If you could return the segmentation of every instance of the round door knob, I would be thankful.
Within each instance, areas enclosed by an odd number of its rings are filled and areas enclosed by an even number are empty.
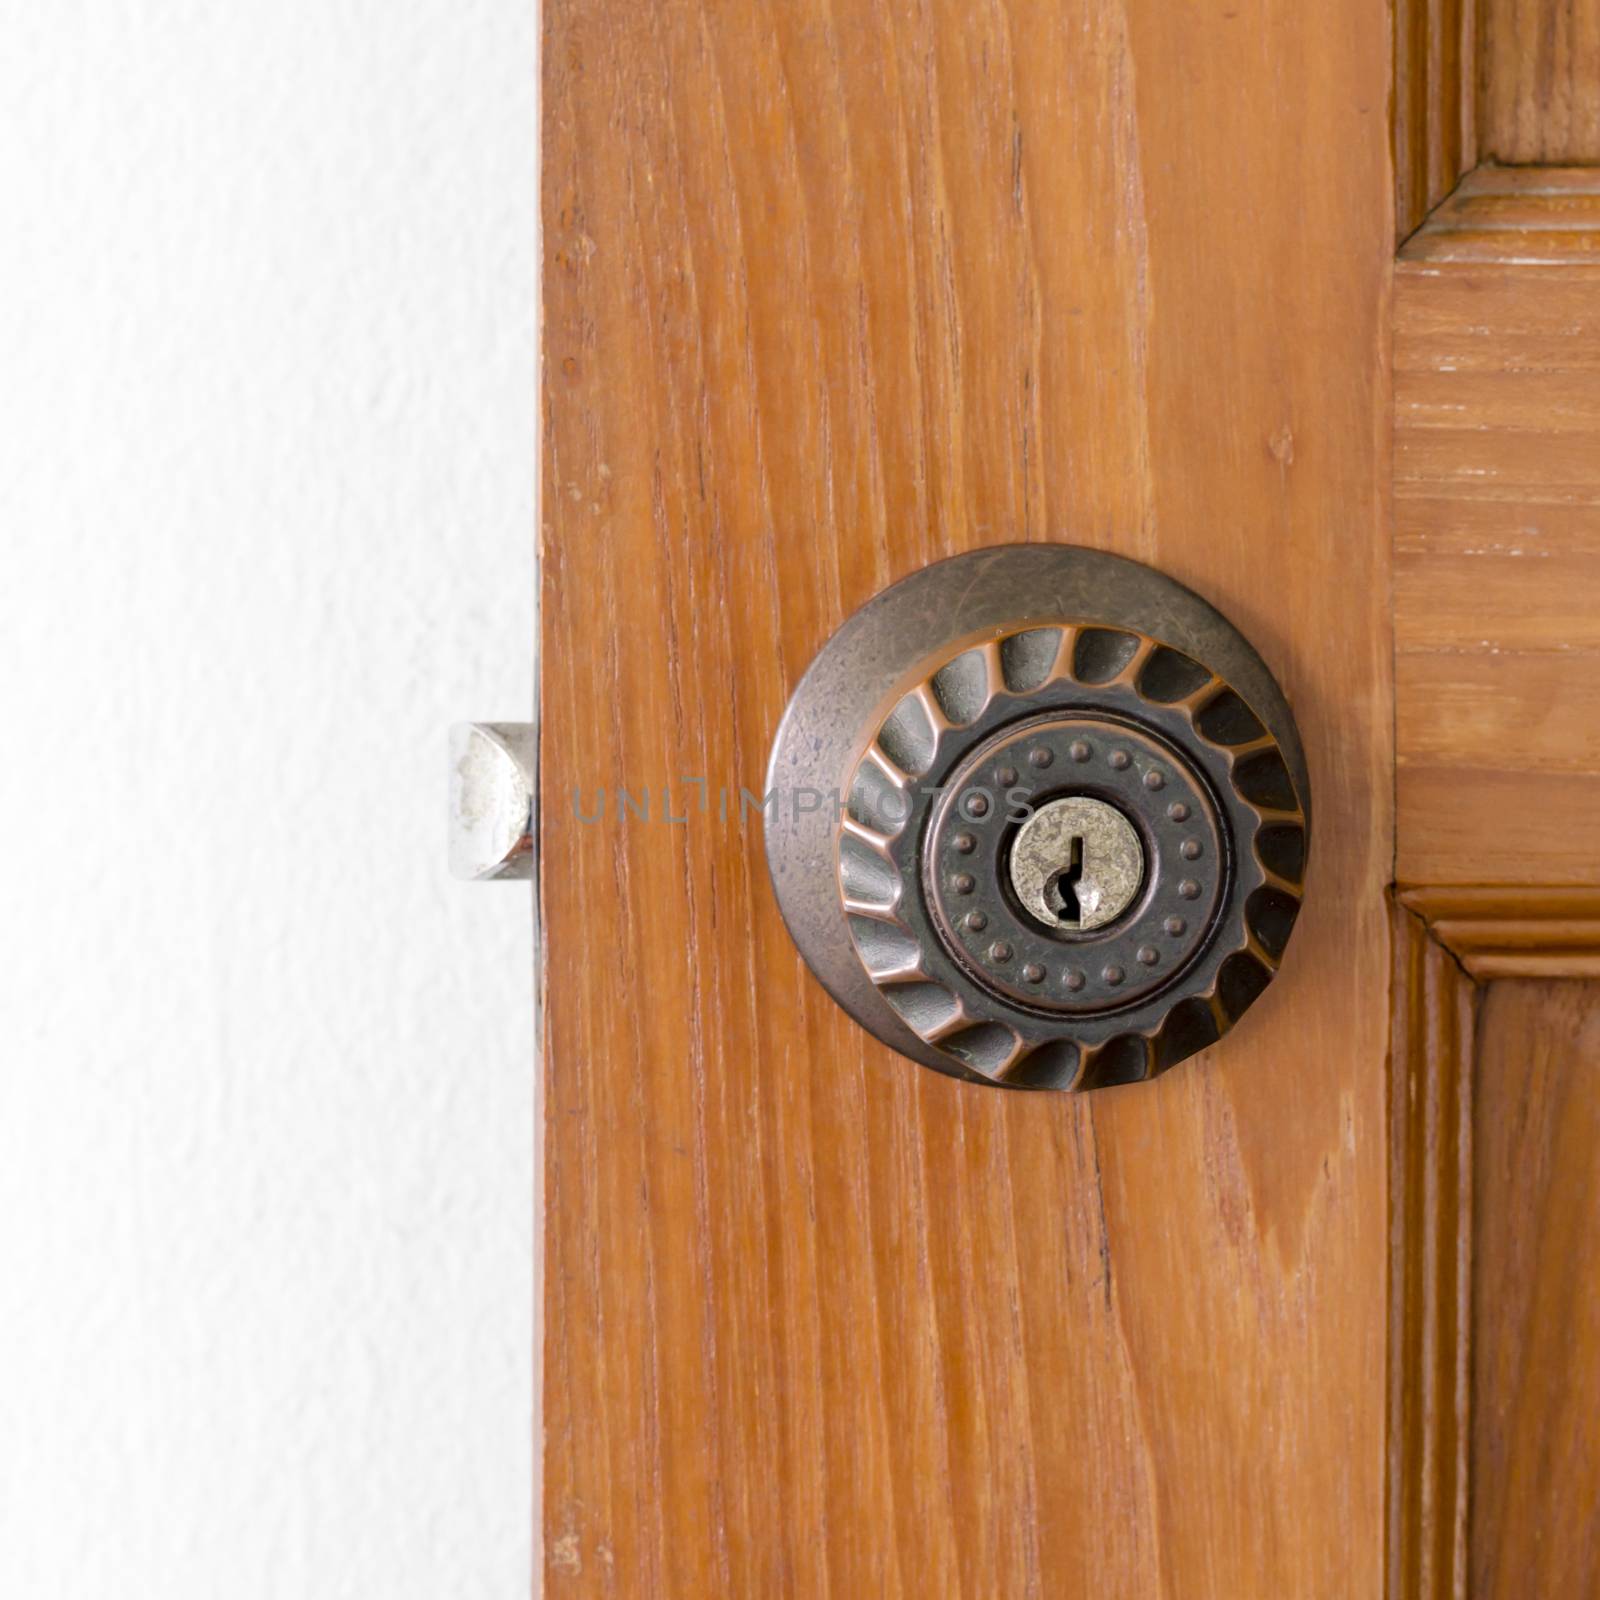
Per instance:
[[[1309,839],[1309,794],[1304,757],[1287,701],[1254,649],[1212,606],[1162,573],[1107,553],[1064,545],[1012,545],[972,552],[920,570],[868,601],[824,646],[796,689],[777,734],[768,774],[767,855],[779,906],[802,955],[833,997],[873,1034],[911,1058],[950,1074],[1012,1087],[1086,1089],[1151,1077],[1217,1040],[1263,992],[1279,966],[1301,903]]]

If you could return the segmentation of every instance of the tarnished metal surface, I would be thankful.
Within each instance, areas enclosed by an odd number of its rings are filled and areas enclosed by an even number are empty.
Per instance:
[[[1008,864],[1011,884],[1025,911],[1045,926],[1071,932],[1087,932],[1104,926],[1119,917],[1136,896],[1144,877],[1144,849],[1134,828],[1117,808],[1087,795],[1072,795],[1045,804],[1022,824],[1009,850]]]
[[[1150,1075],[1217,1038],[1271,979],[1297,910],[1309,832],[1305,763],[1286,703],[1257,654],[1214,609],[1166,576],[1118,557],[1069,546],[1004,546],[942,561],[896,584],[849,618],[808,669],[781,723],[769,768],[768,858],[780,907],[802,953],[834,998],[887,1044],[941,1071],[1015,1086],[1083,1088]],[[1132,901],[1099,927],[1050,927],[1025,911],[1008,866],[1020,819],[1005,796],[1020,787],[1034,808],[1079,795],[1117,807],[1141,837],[1147,870]],[[789,803],[803,792],[837,796],[838,808]]]

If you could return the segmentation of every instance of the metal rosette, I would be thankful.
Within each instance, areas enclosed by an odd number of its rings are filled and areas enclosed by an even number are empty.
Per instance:
[[[1297,734],[1283,694],[1247,641],[1205,601],[1151,568],[1072,546],[1005,546],[926,567],[867,604],[822,650],[791,701],[768,774],[780,808],[768,823],[768,860],[788,925],[813,968],[852,1016],[907,1055],[950,1074],[1009,1087],[1083,1090],[1149,1078],[1219,1040],[1263,992],[1280,967],[1302,901],[1309,844],[1308,780]],[[1110,922],[1080,929],[1044,926],[1019,900],[1006,864],[1027,817],[1064,796],[1098,800],[1134,825],[1144,857],[1138,891]],[[803,778],[837,791],[839,805],[824,819],[782,811],[784,787]]]

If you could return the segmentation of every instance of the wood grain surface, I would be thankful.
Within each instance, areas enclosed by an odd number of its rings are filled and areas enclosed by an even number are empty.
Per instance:
[[[1397,236],[1403,238],[1415,230],[1477,161],[1477,0],[1394,0],[1394,79],[1393,124]]]
[[[1389,1472],[1386,1600],[1462,1600],[1468,1555],[1473,1148],[1472,1080],[1478,991],[1449,953],[1410,911],[1397,908],[1394,935],[1394,1027],[1390,1062],[1389,1183],[1392,1253],[1389,1373]]]
[[[1600,172],[1487,169],[1475,171],[1405,248],[1396,274],[1395,412],[1398,878],[1409,885],[1588,885],[1600,878],[1600,605],[1600,183]]]
[[[1537,266],[1593,265],[1600,248],[1600,168],[1514,168],[1489,164],[1474,169],[1430,214],[1425,225],[1404,244],[1400,255],[1415,277],[1426,263],[1491,263],[1513,269]],[[1536,285],[1542,277],[1516,279]]]
[[[1565,982],[1509,982],[1490,985],[1480,1019],[1476,1103],[1471,1566],[1473,1600],[1524,1600],[1524,1596],[1585,1597],[1600,1593],[1600,1454],[1594,1422],[1600,1410],[1600,1177],[1600,985]]]
[[[1600,163],[1600,0],[1480,0],[1479,118],[1485,155],[1509,163]]]
[[[1426,922],[1434,938],[1450,951],[1471,976],[1480,981],[1506,977],[1600,978],[1600,888],[1467,887],[1403,890],[1401,900]]]
[[[1385,886],[1391,867],[1387,287],[1393,248],[1386,12],[1380,0],[880,3],[546,0],[542,784],[545,1123],[544,1518],[548,1593],[659,1597],[1373,1596],[1382,1584],[1386,1266],[1384,1072],[1390,994]],[[1225,1043],[1153,1083],[1076,1098],[966,1086],[895,1058],[844,1017],[803,971],[768,893],[758,828],[718,819],[721,787],[757,789],[782,705],[813,651],[871,593],[933,557],[1008,539],[1081,541],[1156,563],[1216,601],[1254,640],[1287,688],[1308,747],[1318,814],[1307,908],[1279,981]],[[617,787],[651,790],[651,821],[615,808]]]

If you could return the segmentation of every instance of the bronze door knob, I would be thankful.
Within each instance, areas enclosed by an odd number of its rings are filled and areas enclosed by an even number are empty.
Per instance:
[[[836,1001],[883,1041],[938,1071],[1012,1087],[1085,1089],[1150,1077],[1219,1039],[1276,973],[1301,903],[1309,834],[1309,789],[1301,745],[1285,697],[1253,648],[1213,607],[1170,578],[1124,558],[1069,545],[1015,545],[976,551],[923,568],[867,602],[824,646],[796,689],[777,734],[768,774],[767,856],[779,904],[800,951]]]

